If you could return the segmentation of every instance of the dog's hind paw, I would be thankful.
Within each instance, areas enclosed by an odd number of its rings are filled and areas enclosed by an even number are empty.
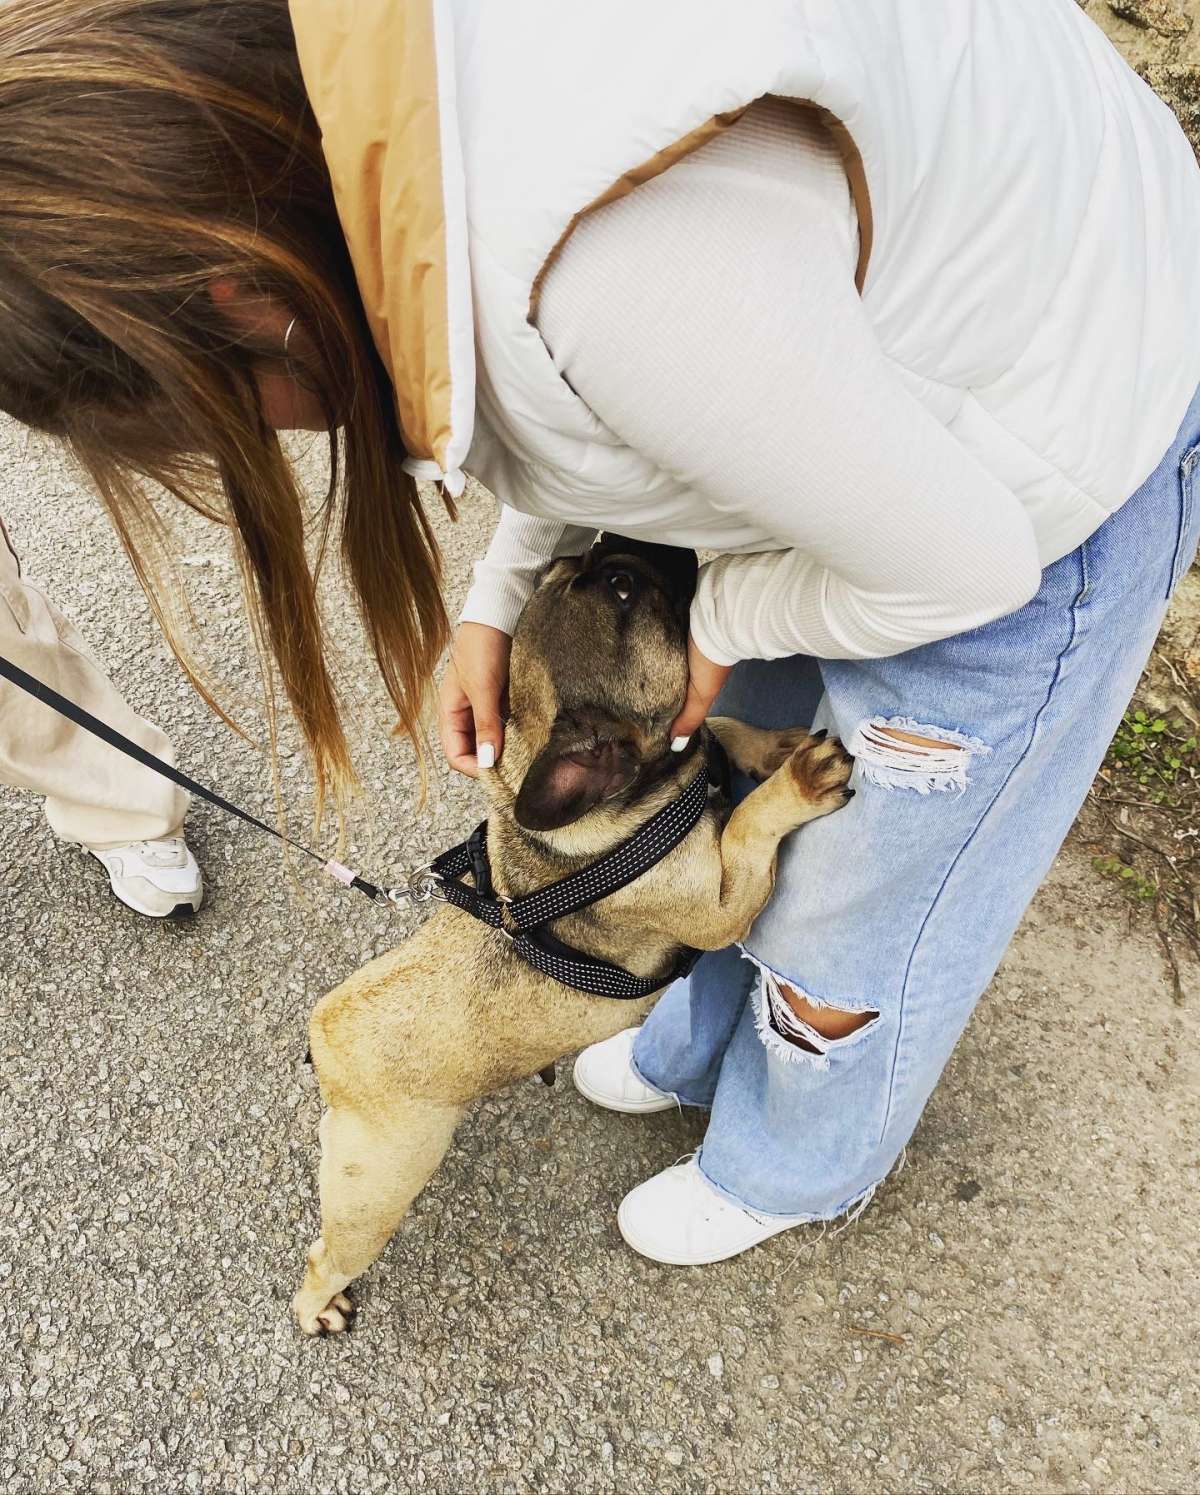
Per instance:
[[[299,1300],[302,1295],[297,1295],[293,1307],[299,1326],[304,1333],[310,1336],[322,1336],[349,1331],[357,1310],[347,1293],[338,1293],[332,1297],[326,1305],[314,1312],[301,1305]]]

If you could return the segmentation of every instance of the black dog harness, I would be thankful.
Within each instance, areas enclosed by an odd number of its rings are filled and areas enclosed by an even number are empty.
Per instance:
[[[645,998],[690,972],[701,952],[688,947],[672,967],[662,974],[647,979],[563,943],[547,927],[555,920],[589,906],[635,881],[658,863],[696,827],[708,803],[710,780],[725,788],[729,766],[719,746],[710,737],[710,756],[681,796],[655,813],[628,839],[590,865],[532,893],[512,899],[494,892],[487,850],[487,821],[480,825],[469,839],[445,852],[430,864],[427,874],[439,884],[435,894],[499,931],[511,941],[515,954],[540,973],[586,994],[626,1000]],[[470,872],[474,885],[462,880]]]

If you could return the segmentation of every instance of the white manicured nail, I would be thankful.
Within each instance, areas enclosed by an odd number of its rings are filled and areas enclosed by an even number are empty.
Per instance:
[[[477,764],[480,769],[490,769],[494,767],[495,761],[495,746],[489,742],[483,742],[478,745],[477,754]]]
[[[671,749],[672,753],[680,753],[684,751],[690,742],[690,736],[678,736],[672,740]]]

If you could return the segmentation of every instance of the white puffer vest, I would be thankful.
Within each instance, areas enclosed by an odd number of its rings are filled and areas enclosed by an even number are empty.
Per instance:
[[[1179,124],[1071,0],[610,0],[598,5],[552,0],[450,0],[477,358],[476,431],[465,467],[515,508],[601,522],[649,493],[668,501],[675,482],[613,438],[559,376],[530,316],[536,282],[575,218],[681,141],[767,93],[813,103],[842,125],[865,175],[864,236],[872,241],[861,291],[883,350],[908,388],[1027,507],[1045,564],[1074,549],[1143,482],[1171,443],[1200,379],[1200,173]]]
[[[289,0],[300,54],[372,333],[392,376],[412,471],[460,491],[464,464],[514,507],[598,526],[643,508],[661,517],[696,509],[678,483],[614,439],[559,376],[535,326],[538,281],[579,215],[662,169],[767,93],[819,107],[843,146],[863,232],[859,282],[867,315],[899,379],[1027,507],[1045,563],[1075,548],[1142,483],[1172,441],[1200,378],[1200,170],[1176,121],[1071,0]],[[734,519],[725,549],[755,548]]]

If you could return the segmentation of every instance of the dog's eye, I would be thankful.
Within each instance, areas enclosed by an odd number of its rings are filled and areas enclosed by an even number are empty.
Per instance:
[[[609,584],[622,602],[627,602],[633,594],[634,584],[632,576],[625,572],[616,572],[609,576]]]

